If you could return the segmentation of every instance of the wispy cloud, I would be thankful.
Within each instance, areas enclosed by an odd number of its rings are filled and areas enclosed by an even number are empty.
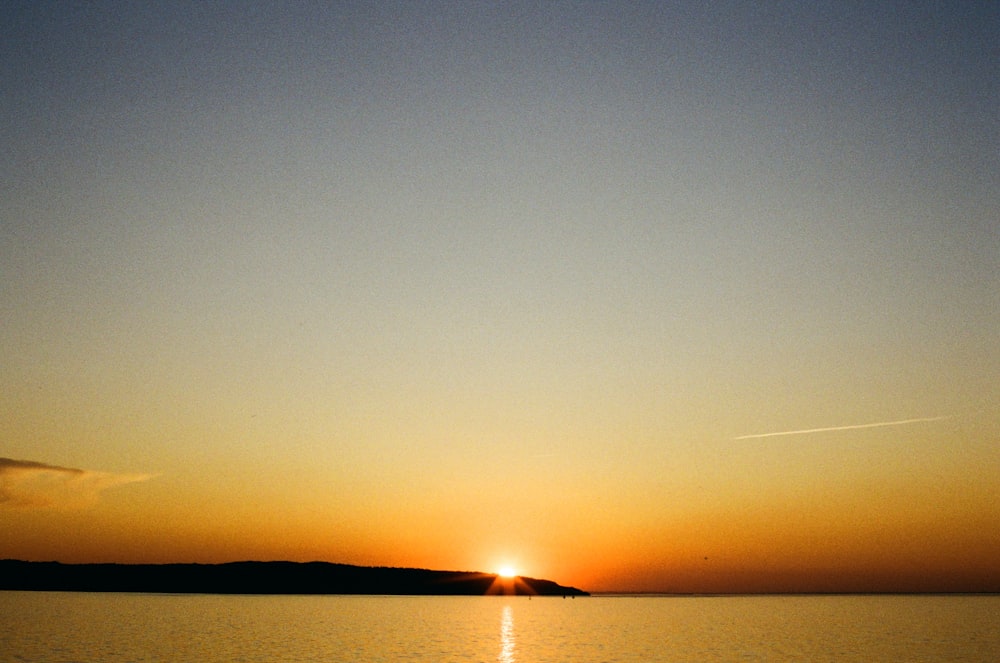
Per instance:
[[[94,504],[102,491],[111,487],[150,479],[154,475],[144,474],[118,474],[50,465],[38,462],[0,458],[0,508],[82,508]]]
[[[936,416],[932,417],[915,418],[891,421],[818,428],[763,433],[744,435],[733,438],[735,440],[739,440],[785,436],[800,435],[817,433],[839,431],[860,429],[906,425],[910,424],[939,421],[949,418],[948,416]]]

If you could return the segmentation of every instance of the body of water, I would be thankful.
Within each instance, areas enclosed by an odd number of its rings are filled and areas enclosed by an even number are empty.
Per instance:
[[[996,661],[1000,655],[1000,596],[750,596],[696,597],[600,596],[586,598],[528,597],[264,596],[176,595],[0,591],[0,660],[60,662],[169,661],[173,662],[386,661],[471,661],[511,663],[645,661]]]

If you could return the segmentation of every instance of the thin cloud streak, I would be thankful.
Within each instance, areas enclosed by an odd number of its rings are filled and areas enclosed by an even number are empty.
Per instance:
[[[949,415],[932,417],[916,418],[883,422],[818,428],[754,434],[744,435],[733,438],[735,440],[755,439],[782,436],[800,435],[827,432],[862,429],[905,425],[917,423],[931,422],[949,419]]]
[[[148,474],[119,474],[56,466],[38,462],[0,458],[0,508],[84,508],[97,502],[101,492],[114,486],[147,480],[155,476]]]

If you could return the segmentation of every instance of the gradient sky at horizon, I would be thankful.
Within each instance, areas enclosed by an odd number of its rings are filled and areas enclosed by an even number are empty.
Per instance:
[[[983,2],[541,3],[14,3],[0,8],[0,136],[6,157],[0,164],[0,458],[0,486],[0,558],[117,561],[313,560],[470,570],[516,569],[591,590],[728,591],[771,589],[989,588],[1000,592],[1000,122],[1000,4]]]

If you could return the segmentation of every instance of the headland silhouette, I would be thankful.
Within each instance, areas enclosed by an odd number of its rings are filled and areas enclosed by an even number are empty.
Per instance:
[[[351,594],[394,595],[491,595],[588,596],[589,593],[574,587],[562,586],[550,580],[525,577],[505,578],[491,573],[386,567],[369,567],[323,562],[249,561],[214,564],[66,564],[58,562],[29,562],[17,560],[0,560],[0,590],[232,594]]]

